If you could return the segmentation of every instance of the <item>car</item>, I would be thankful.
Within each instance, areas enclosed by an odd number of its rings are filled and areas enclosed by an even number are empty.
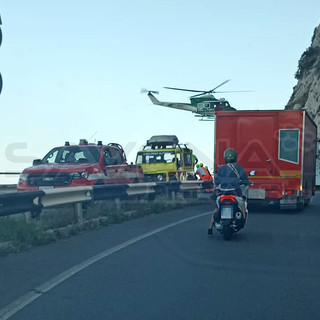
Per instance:
[[[34,160],[32,166],[24,169],[20,176],[17,189],[19,191],[48,189],[66,187],[87,186],[109,184],[136,183],[143,181],[143,173],[141,167],[127,163],[126,156],[124,151],[120,144],[114,143],[103,145],[101,140],[96,143],[88,143],[86,139],[81,139],[78,145],[71,145],[67,141],[64,146],[56,147],[51,150],[41,159]]]

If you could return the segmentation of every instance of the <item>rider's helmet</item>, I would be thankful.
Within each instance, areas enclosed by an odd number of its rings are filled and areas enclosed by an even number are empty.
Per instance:
[[[225,161],[225,163],[232,163],[237,162],[237,153],[234,148],[229,148],[225,150],[224,153],[223,157]]]
[[[200,163],[200,167],[203,167],[203,163]]]
[[[196,168],[199,168],[200,166],[200,164],[196,164]]]

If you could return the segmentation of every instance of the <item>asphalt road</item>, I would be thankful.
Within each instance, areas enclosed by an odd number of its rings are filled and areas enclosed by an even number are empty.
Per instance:
[[[10,315],[10,319],[202,319],[319,319],[320,309],[320,255],[319,251],[320,193],[303,212],[281,212],[271,208],[265,209],[251,208],[247,226],[229,242],[224,241],[221,235],[216,233],[211,237],[206,236],[210,206],[204,205],[151,216],[85,233],[69,239],[41,247],[35,248],[23,253],[0,258],[0,319],[5,319]]]

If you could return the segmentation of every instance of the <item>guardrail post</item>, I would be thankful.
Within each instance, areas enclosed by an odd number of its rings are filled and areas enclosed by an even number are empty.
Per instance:
[[[121,210],[121,203],[120,198],[116,198],[115,201],[117,213],[118,212],[122,211]]]
[[[83,223],[83,216],[82,203],[76,203],[75,206],[76,222],[77,224],[82,225]]]
[[[170,200],[170,194],[169,189],[166,185],[165,190],[165,198],[166,200]]]
[[[176,197],[180,200],[185,201],[185,196],[183,192],[178,192],[176,195]]]
[[[32,217],[31,212],[25,212],[24,215],[25,221],[26,223],[30,223],[32,221]]]

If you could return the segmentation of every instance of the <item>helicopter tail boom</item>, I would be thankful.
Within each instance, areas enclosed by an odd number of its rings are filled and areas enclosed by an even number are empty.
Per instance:
[[[149,90],[148,95],[153,104],[172,108],[177,109],[194,112],[194,113],[197,112],[197,108],[191,105],[192,104],[177,103],[169,102],[165,102],[159,101]]]

